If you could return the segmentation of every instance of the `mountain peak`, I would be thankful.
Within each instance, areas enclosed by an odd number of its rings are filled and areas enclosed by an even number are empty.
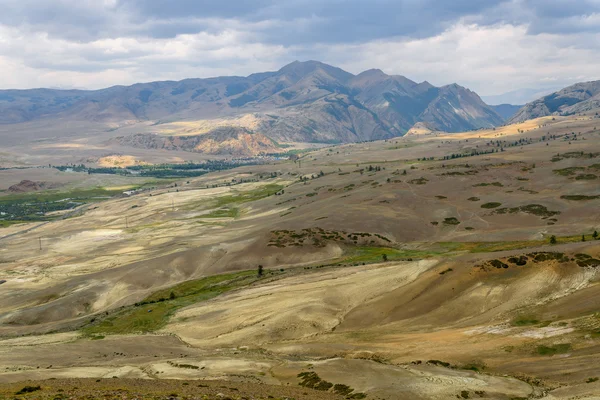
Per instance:
[[[283,73],[294,72],[298,72],[309,73],[319,68],[336,68],[326,64],[315,60],[301,61],[296,60],[282,67],[278,72]]]
[[[358,76],[376,76],[387,77],[388,75],[384,73],[381,69],[369,69],[365,71],[364,71],[357,75]]]
[[[293,62],[276,71],[253,74],[246,77],[226,77],[145,83],[94,91],[63,91],[46,89],[42,91],[0,91],[0,110],[0,123],[18,123],[40,118],[61,117],[111,123],[131,120],[188,119],[238,117],[250,113],[259,113],[250,125],[274,140],[289,141],[325,141],[346,142],[386,138],[403,134],[417,122],[426,122],[437,129],[453,132],[503,123],[502,118],[480,100],[476,94],[455,84],[437,89],[427,83],[417,83],[401,75],[389,75],[378,69],[369,69],[356,76],[341,69],[315,60]]]
[[[355,76],[339,68],[314,60],[310,60],[306,61],[295,61],[281,68],[278,72],[278,74],[286,76],[293,81],[297,81],[318,71],[323,71],[334,78],[344,82]]]

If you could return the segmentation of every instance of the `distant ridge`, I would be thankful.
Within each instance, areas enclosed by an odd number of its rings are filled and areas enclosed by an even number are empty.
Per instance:
[[[14,124],[43,119],[66,121],[86,121],[103,124],[128,124],[146,121],[161,123],[220,119],[232,121],[232,125],[265,136],[258,140],[253,137],[251,146],[268,143],[268,139],[278,142],[344,143],[388,138],[403,135],[418,122],[425,122],[431,129],[452,132],[492,127],[503,123],[504,119],[492,108],[484,103],[476,93],[456,84],[436,87],[427,82],[418,83],[400,75],[388,75],[376,68],[354,75],[339,68],[316,61],[295,61],[277,71],[258,73],[245,77],[237,76],[143,83],[126,86],[116,86],[100,90],[58,90],[54,89],[0,90],[0,124]],[[227,137],[233,141],[242,136],[239,132]],[[146,138],[143,143],[154,146],[159,144]],[[141,141],[122,138],[124,143],[137,143]],[[242,124],[238,121],[252,119],[252,124]],[[221,138],[223,134],[214,134],[212,139]]]
[[[524,106],[510,119],[510,123],[522,122],[529,119],[552,115],[570,115],[589,111],[600,107],[600,80],[595,81],[585,82],[575,84],[548,95],[529,103]]]
[[[504,104],[500,104],[498,105],[491,105],[491,108],[505,120],[509,120],[524,106],[520,105]]]

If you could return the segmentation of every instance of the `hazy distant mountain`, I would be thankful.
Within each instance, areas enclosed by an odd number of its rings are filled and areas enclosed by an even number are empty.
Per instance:
[[[560,86],[552,86],[554,87],[538,88],[524,88],[496,95],[482,96],[481,97],[485,103],[490,105],[511,104],[525,104],[560,89]]]
[[[491,105],[490,107],[506,121],[513,117],[523,106],[521,105],[504,104],[501,104],[497,105]]]
[[[513,123],[550,115],[568,115],[592,110],[600,107],[600,81],[593,81],[589,82],[578,83],[551,94],[529,103],[522,107],[517,114],[512,117],[509,122]]]
[[[278,71],[255,74],[245,77],[225,77],[144,83],[127,86],[118,86],[96,91],[39,89],[31,90],[0,90],[0,124],[14,124],[43,118],[111,123],[154,121],[157,125],[178,121],[203,121],[215,119],[237,121],[251,116],[252,124],[231,123],[247,131],[229,131],[230,138],[245,137],[243,148],[251,142],[254,147],[271,139],[275,141],[340,143],[389,138],[404,134],[417,122],[425,122],[434,129],[452,132],[495,126],[503,123],[503,118],[481,100],[477,94],[456,84],[436,88],[427,82],[418,83],[402,76],[390,76],[379,70],[371,70],[354,75],[335,67],[315,61],[290,63]],[[138,137],[134,140],[121,139],[126,143],[145,143],[151,146],[160,146],[156,142]],[[249,141],[247,134],[265,135]],[[223,137],[222,132],[215,135],[213,139]],[[228,124],[220,122],[219,128]]]

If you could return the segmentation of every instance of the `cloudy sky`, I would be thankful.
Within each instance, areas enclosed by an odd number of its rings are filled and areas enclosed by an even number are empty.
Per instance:
[[[562,87],[577,81],[600,79],[600,0],[235,0],[0,0],[0,88],[30,88],[34,87],[95,88],[145,81],[226,75],[246,75],[254,72],[275,70],[292,61],[314,59],[335,65],[354,73],[371,68],[379,68],[389,74],[401,74],[418,81],[426,80],[437,85],[456,82],[487,96],[525,88],[541,89]]]

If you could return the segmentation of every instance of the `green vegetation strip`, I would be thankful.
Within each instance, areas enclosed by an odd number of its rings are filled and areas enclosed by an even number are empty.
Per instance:
[[[557,344],[553,346],[549,346],[541,345],[536,348],[536,350],[537,354],[542,355],[548,355],[550,356],[569,352],[571,349],[571,344],[569,343],[563,343],[561,344]]]
[[[245,271],[243,272],[219,275],[184,282],[173,287],[155,292],[142,301],[131,306],[124,307],[105,317],[94,320],[88,325],[82,328],[81,332],[85,335],[92,338],[100,338],[104,335],[117,334],[146,333],[155,331],[165,326],[170,318],[177,310],[190,305],[211,299],[226,292],[245,286],[259,280],[256,271]]]
[[[131,186],[129,189],[110,190],[100,187],[85,189],[75,189],[66,191],[50,190],[36,192],[9,194],[0,197],[0,204],[6,204],[24,202],[33,203],[54,202],[66,199],[70,199],[82,201],[95,200],[99,198],[111,197],[118,194],[122,194],[124,190],[129,190],[136,189],[138,186]]]
[[[108,315],[94,319],[81,330],[83,334],[93,339],[99,339],[108,334],[124,334],[153,332],[165,326],[172,315],[181,308],[211,299],[226,292],[246,286],[259,280],[255,271],[246,271],[235,273],[218,275],[185,282],[152,294],[142,301],[131,306],[124,307]],[[360,246],[350,248],[345,256],[323,266],[355,265],[368,264],[390,261],[401,261],[432,258],[451,253],[480,253],[522,249],[547,245],[549,240],[494,242],[441,242],[430,244],[428,249],[398,249],[387,247],[376,247]],[[581,235],[557,237],[557,243],[568,243],[581,241]],[[539,324],[535,318],[522,318],[513,322],[516,325]]]
[[[216,207],[222,207],[230,204],[243,203],[259,200],[273,195],[283,189],[284,189],[284,185],[274,184],[268,184],[259,188],[252,190],[244,192],[235,193],[230,195],[222,196],[216,199]]]
[[[5,213],[0,222],[0,227],[6,227],[13,223],[13,221],[23,222],[40,221],[47,221],[55,219],[56,217],[45,215],[48,213],[72,209],[83,204],[101,201],[122,194],[125,189],[111,190],[100,187],[87,189],[76,189],[65,191],[50,190],[31,193],[23,193],[0,196],[0,212]],[[142,186],[130,186],[128,190],[140,188]]]
[[[561,198],[562,199],[573,201],[587,201],[591,200],[600,199],[600,195],[562,195]]]
[[[366,247],[356,247],[349,250],[345,257],[335,261],[335,264],[367,264],[376,263],[384,261],[399,261],[411,259],[419,259],[430,258],[445,254],[448,252],[445,248],[436,249],[414,250],[410,249],[397,249],[385,247]]]
[[[481,205],[481,208],[491,209],[492,208],[496,208],[502,205],[501,203],[495,202],[490,202]]]
[[[401,261],[433,258],[454,253],[456,254],[469,253],[483,253],[534,248],[550,244],[548,240],[513,241],[501,242],[439,242],[427,244],[427,248],[417,249],[399,249],[388,247],[360,246],[349,248],[344,256],[331,262],[326,266],[371,264],[387,261]],[[557,237],[557,244],[579,242],[582,240],[580,234],[571,236]]]
[[[207,214],[203,214],[197,218],[235,218],[239,217],[240,213],[240,212],[239,208],[233,207],[229,208],[225,208],[214,210]]]
[[[461,252],[480,253],[514,250],[537,247],[549,244],[549,239],[544,240],[513,241],[499,242],[440,242],[439,245],[445,246],[453,251]],[[579,242],[581,241],[581,235],[569,236],[557,237],[557,244]]]
[[[11,226],[14,225],[26,223],[32,222],[30,221],[11,220],[10,221],[0,220],[0,228],[6,228]]]

